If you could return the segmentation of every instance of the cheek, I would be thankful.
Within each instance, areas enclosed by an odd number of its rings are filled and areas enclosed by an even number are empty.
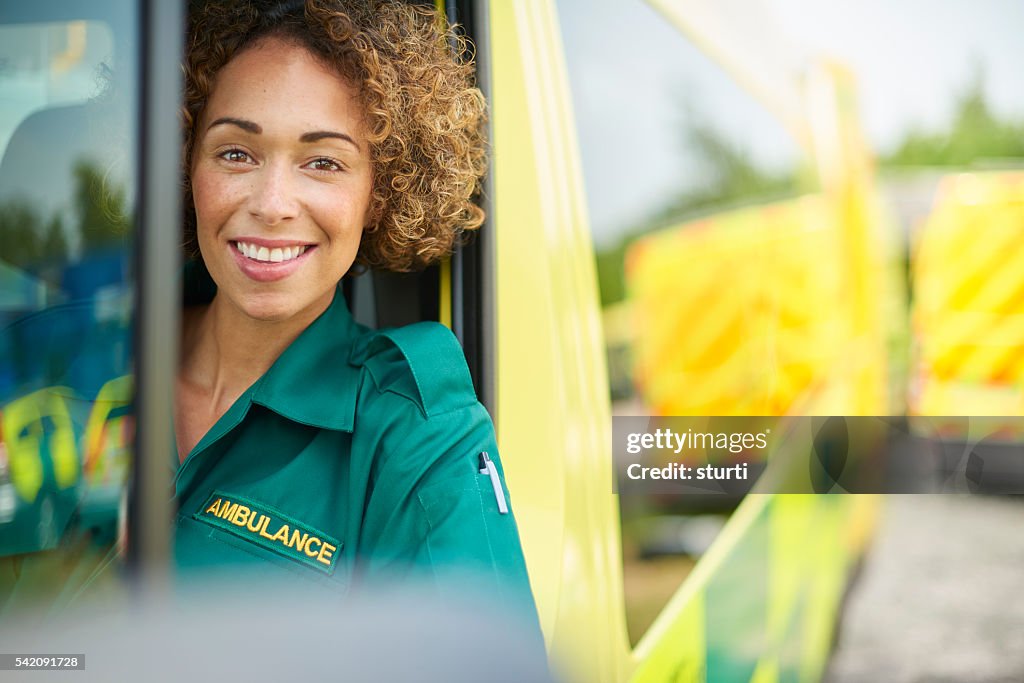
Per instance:
[[[197,225],[200,235],[213,229],[219,228],[238,205],[244,195],[237,180],[214,173],[205,172],[200,168],[193,172],[191,183],[193,200],[196,213]]]
[[[348,245],[354,241],[358,243],[368,216],[368,203],[362,194],[347,190],[325,192],[309,204],[311,214],[332,240],[339,240]]]

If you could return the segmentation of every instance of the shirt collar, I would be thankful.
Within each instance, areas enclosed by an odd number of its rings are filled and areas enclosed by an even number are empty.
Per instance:
[[[355,409],[361,371],[359,365],[350,361],[352,347],[365,343],[361,338],[368,330],[353,320],[339,285],[329,307],[288,346],[270,368],[251,388],[253,402],[265,407],[292,421],[317,427],[350,432],[354,429]],[[198,303],[211,300],[216,287],[200,263],[185,270],[185,303]]]

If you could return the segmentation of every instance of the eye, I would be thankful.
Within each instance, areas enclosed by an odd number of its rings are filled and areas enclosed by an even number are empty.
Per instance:
[[[231,148],[220,153],[218,156],[226,161],[233,163],[252,163],[253,161],[252,157],[245,151],[237,148]]]
[[[336,172],[343,171],[344,167],[338,162],[332,159],[325,157],[319,157],[307,163],[307,167],[315,171],[330,172]]]

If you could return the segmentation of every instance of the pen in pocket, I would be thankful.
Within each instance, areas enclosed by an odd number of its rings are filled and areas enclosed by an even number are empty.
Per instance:
[[[494,491],[500,514],[508,514],[508,509],[501,483],[496,467],[486,451],[479,454],[479,474],[488,474]]]

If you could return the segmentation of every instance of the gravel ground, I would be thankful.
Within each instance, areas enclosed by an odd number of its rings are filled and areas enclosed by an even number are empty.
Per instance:
[[[1024,683],[1024,497],[1009,498],[945,495],[887,496],[880,527],[859,581],[850,596],[837,648],[826,681],[832,683]]]

